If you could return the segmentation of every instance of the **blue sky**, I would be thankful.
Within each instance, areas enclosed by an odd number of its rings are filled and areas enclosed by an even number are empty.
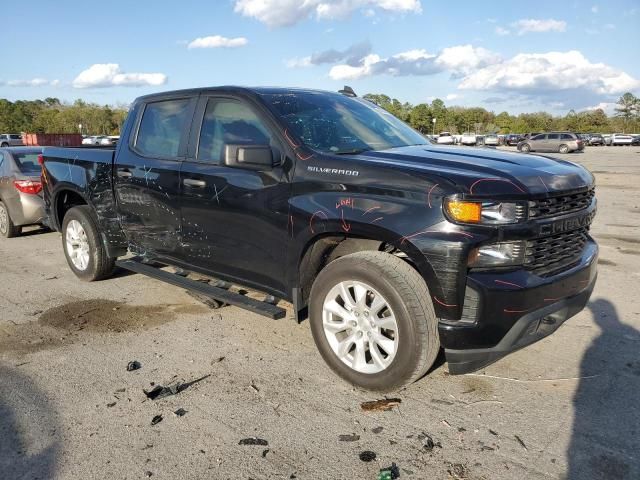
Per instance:
[[[430,102],[437,96],[448,105],[481,106],[491,110],[512,112],[546,110],[561,113],[600,106],[610,111],[615,100],[626,90],[640,96],[640,66],[637,49],[640,44],[640,0],[574,2],[536,1],[534,10],[514,1],[475,2],[459,1],[454,4],[421,0],[235,0],[170,2],[165,0],[96,2],[32,0],[26,4],[10,2],[4,6],[0,43],[5,47],[0,58],[0,98],[31,99],[53,96],[69,101],[79,98],[100,103],[127,103],[140,95],[164,90],[226,84],[299,86],[335,90],[348,83],[359,93],[384,93],[410,103]]]

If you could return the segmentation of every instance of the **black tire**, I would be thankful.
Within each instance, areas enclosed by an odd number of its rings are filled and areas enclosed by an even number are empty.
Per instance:
[[[64,217],[62,228],[62,237],[63,249],[69,266],[76,276],[85,281],[94,281],[108,278],[113,273],[115,266],[115,259],[108,256],[105,248],[101,240],[100,231],[91,208],[86,205],[72,207]],[[71,259],[68,250],[66,239],[68,225],[73,220],[78,221],[84,230],[89,246],[89,260],[86,268],[83,270],[76,268]]]
[[[314,282],[311,292],[309,306],[311,331],[318,350],[331,369],[344,379],[354,385],[368,390],[381,391],[392,391],[414,382],[423,376],[433,364],[439,352],[438,324],[427,285],[417,271],[400,258],[384,252],[366,251],[343,256],[333,261],[322,270]],[[386,299],[394,314],[398,325],[398,348],[394,358],[387,368],[377,373],[361,373],[346,365],[333,351],[324,332],[322,313],[325,299],[331,289],[340,282],[349,280],[364,282],[372,287]]]
[[[6,238],[12,238],[21,235],[22,227],[14,225],[7,207],[1,200],[0,203],[0,215],[6,215],[6,222],[4,225],[0,221],[0,235]]]
[[[569,153],[569,149],[568,145],[564,144],[563,144],[559,146],[559,153],[563,154],[567,154]]]
[[[5,142],[6,143],[2,143],[0,146],[0,147],[4,148],[9,147],[9,144]]]
[[[529,153],[531,150],[531,148],[529,144],[528,143],[524,143],[523,145],[522,143],[521,149],[520,147],[521,152],[525,153]]]

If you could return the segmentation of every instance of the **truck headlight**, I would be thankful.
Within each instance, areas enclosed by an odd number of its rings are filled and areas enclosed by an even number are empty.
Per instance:
[[[445,198],[444,205],[445,212],[449,219],[457,223],[464,223],[494,225],[516,223],[526,219],[526,204],[522,202],[471,201],[462,200],[454,196]]]
[[[469,267],[475,268],[479,268],[520,265],[524,263],[526,248],[524,242],[520,241],[514,242],[505,242],[485,245],[475,248],[470,252],[468,262]]]

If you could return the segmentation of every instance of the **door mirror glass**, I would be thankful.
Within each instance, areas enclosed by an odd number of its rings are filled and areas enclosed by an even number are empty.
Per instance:
[[[248,145],[226,144],[225,147],[224,161],[225,165],[231,167],[244,168],[256,170],[268,170],[272,168],[274,164],[273,159],[273,153],[270,145]]]

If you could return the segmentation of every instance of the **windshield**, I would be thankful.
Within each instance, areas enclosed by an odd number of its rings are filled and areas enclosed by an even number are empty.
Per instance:
[[[293,92],[289,93],[262,94],[262,98],[286,123],[289,128],[309,147],[323,152],[337,154],[350,154],[373,150],[381,150],[398,147],[430,143],[427,139],[385,110],[368,101],[337,94],[314,92]]]
[[[13,153],[12,155],[18,168],[22,173],[29,174],[35,173],[36,174],[40,174],[41,168],[38,162],[38,153],[34,152],[28,153]]]

